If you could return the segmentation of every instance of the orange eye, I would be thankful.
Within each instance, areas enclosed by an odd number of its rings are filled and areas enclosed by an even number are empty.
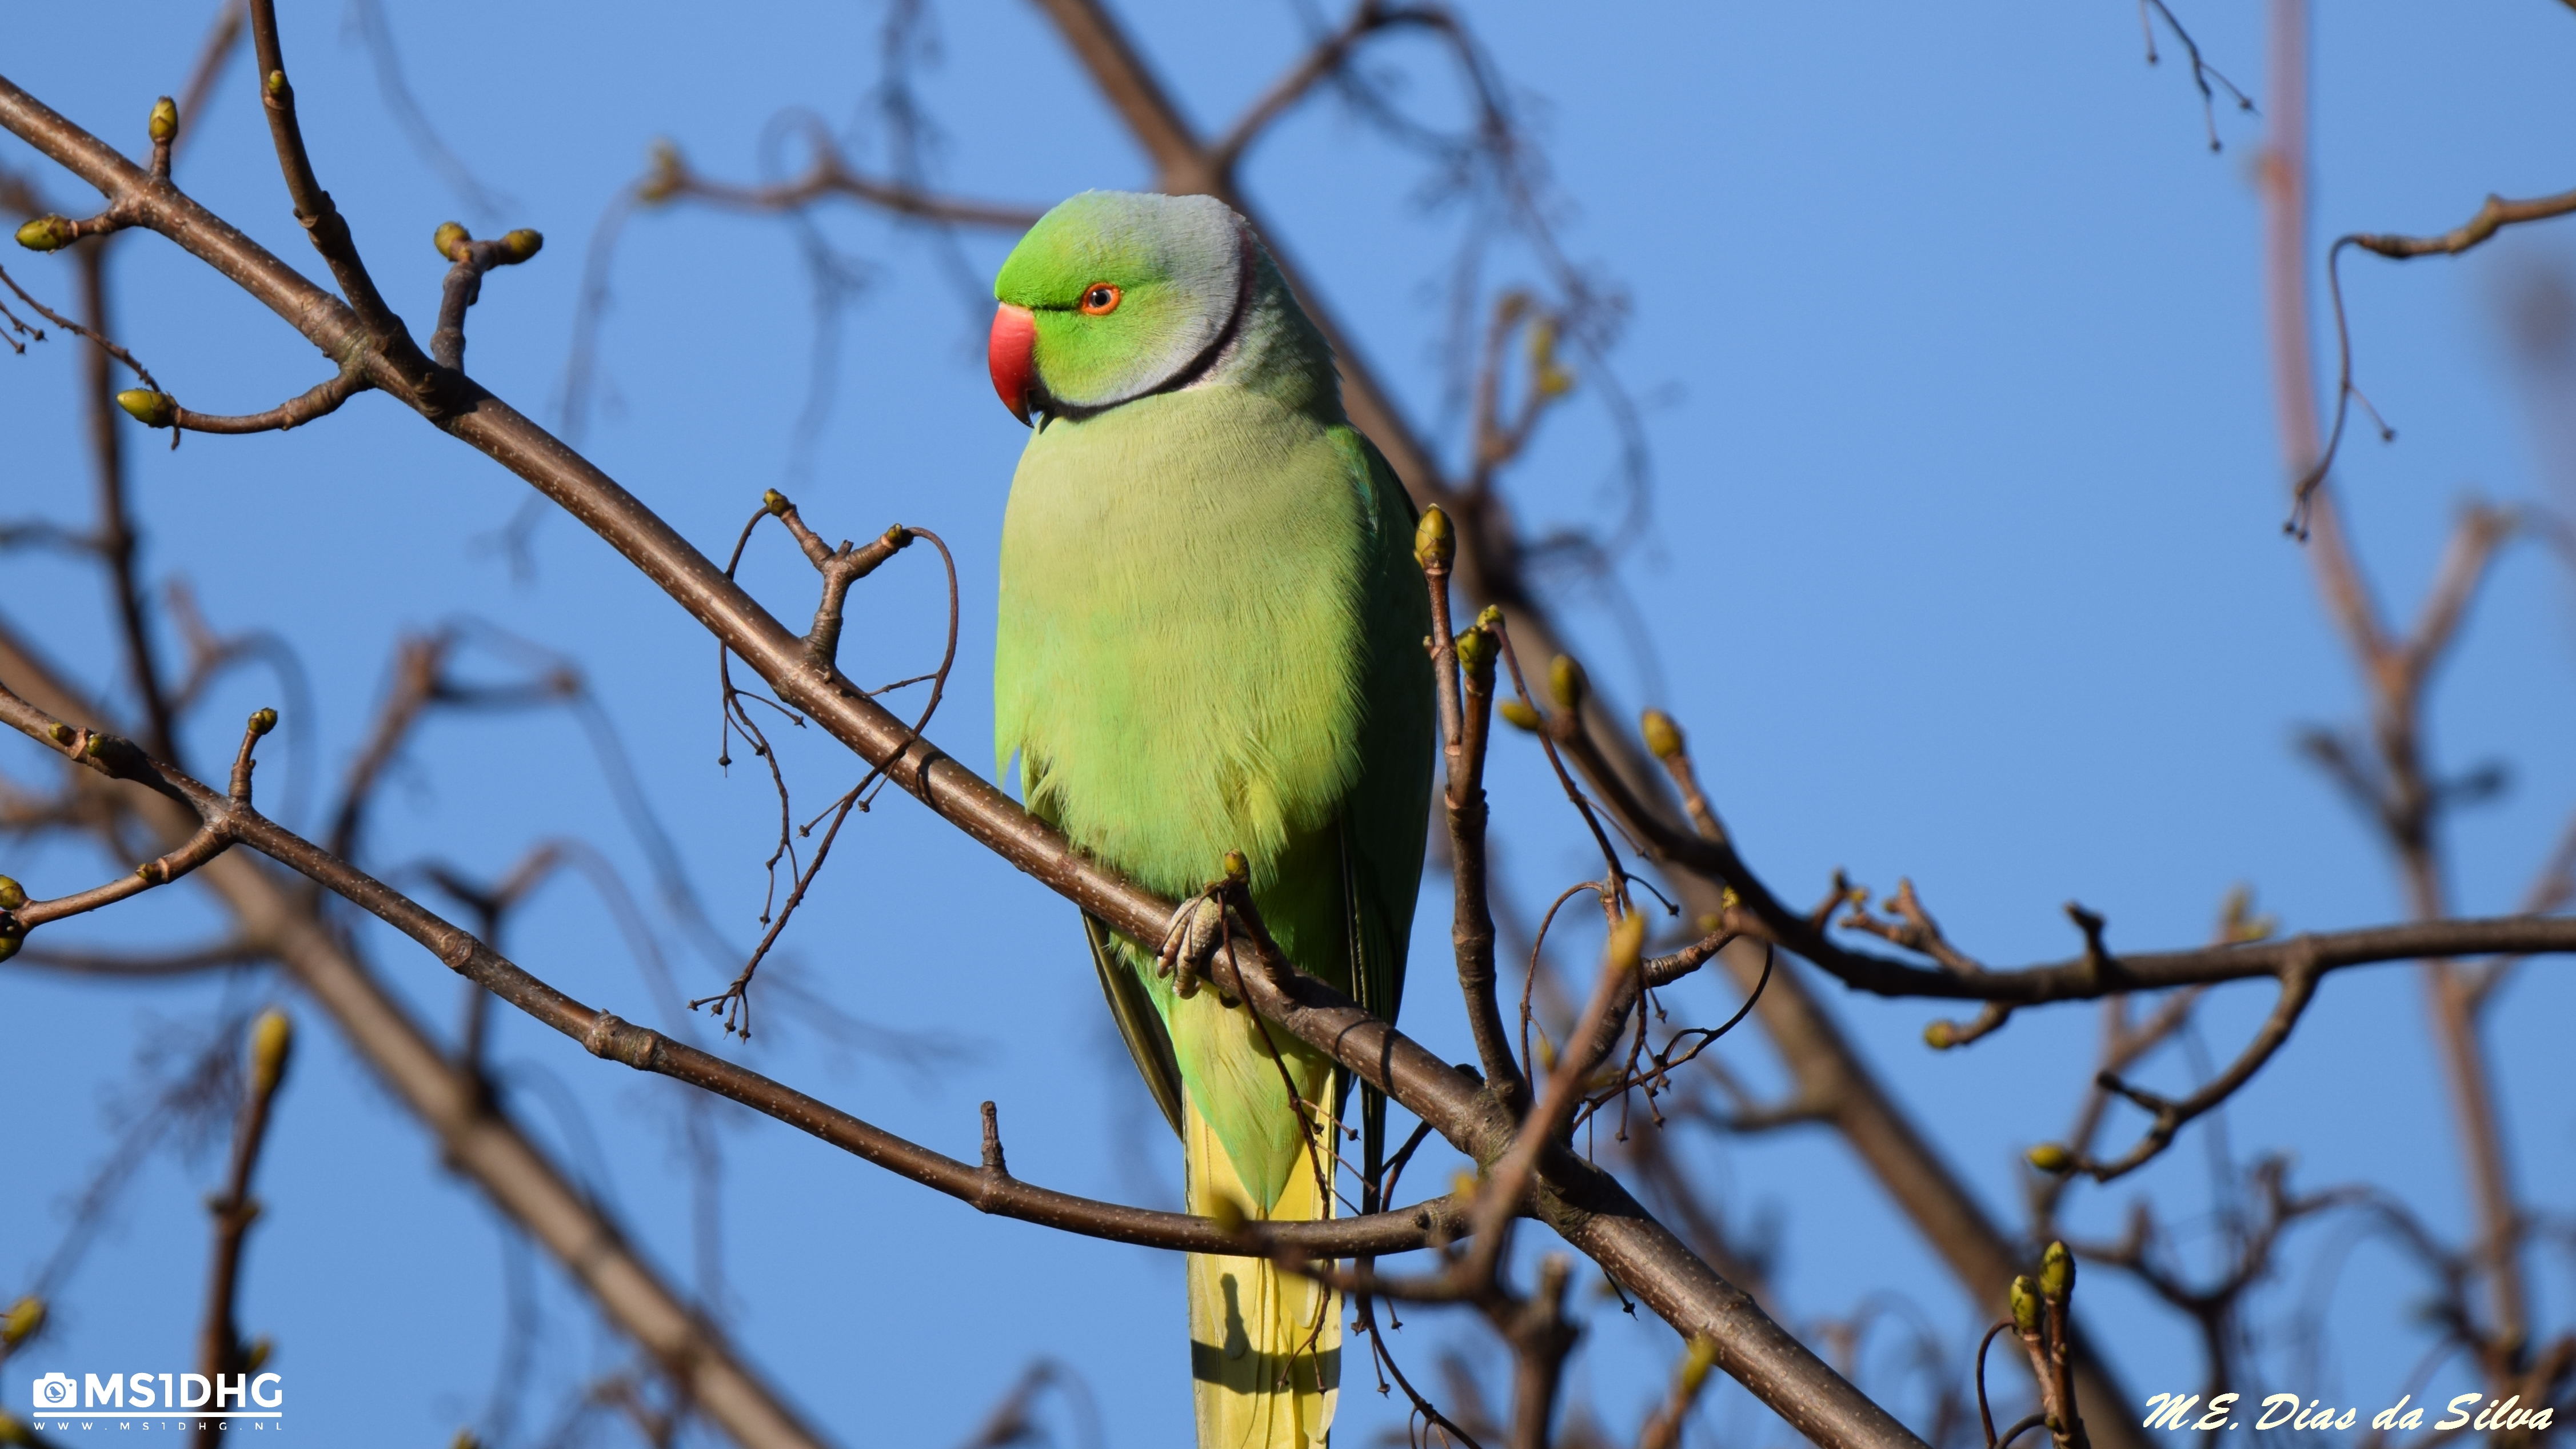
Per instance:
[[[1123,295],[1120,287],[1106,282],[1096,282],[1086,289],[1080,303],[1080,311],[1086,315],[1099,316],[1111,313],[1119,306]]]

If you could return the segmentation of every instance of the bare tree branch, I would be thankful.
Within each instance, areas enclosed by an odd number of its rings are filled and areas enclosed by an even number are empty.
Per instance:
[[[2576,211],[2576,192],[2527,204],[2490,201],[2471,222],[2439,238],[2346,238],[2329,250],[2341,361],[2333,432],[2318,439],[2308,309],[2308,69],[2311,62],[2307,0],[2273,0],[2274,133],[2264,169],[2265,259],[2275,391],[2288,475],[2293,483],[2293,525],[2308,524],[2309,554],[2331,615],[2343,630],[2372,701],[2373,732],[2383,786],[2382,830],[2399,866],[2409,909],[2425,931],[2453,926],[2436,833],[2445,796],[2433,782],[2423,747],[2422,691],[2506,528],[2500,516],[2474,508],[2464,519],[2411,640],[2398,641],[2382,621],[2326,480],[2352,389],[2349,341],[2334,262],[2348,243],[2397,257],[2465,251],[2510,223]],[[2527,1348],[2528,1300],[2520,1253],[2524,1218],[2515,1196],[2474,1005],[2474,982],[2451,958],[2470,951],[2433,938],[2420,943],[2428,1016],[2454,1112],[2489,1273],[2495,1342],[2513,1345],[2481,1364],[2491,1386],[2515,1379]]]
[[[2311,497],[2327,476],[2342,441],[2350,402],[2361,396],[2353,382],[2352,349],[2339,261],[2347,247],[2357,247],[2389,259],[2404,260],[2431,255],[2457,255],[2483,244],[2505,227],[2576,214],[2576,189],[2548,196],[2515,201],[2491,193],[2470,220],[2445,232],[2428,236],[2355,232],[2338,238],[2327,251],[2327,276],[2337,338],[2338,378],[2331,425],[2324,441],[2293,486],[2293,515],[2288,528],[2304,536]],[[2384,439],[2395,435],[2383,422],[2381,429]]]
[[[266,1136],[275,1094],[283,1080],[291,1050],[292,1020],[273,1008],[255,1020],[248,1045],[250,1058],[225,1188],[207,1201],[214,1225],[214,1242],[210,1259],[208,1301],[198,1346],[199,1371],[209,1378],[245,1372],[249,1353],[235,1323],[235,1303],[247,1231],[260,1213],[260,1204],[250,1196],[250,1185]]]
[[[852,168],[831,138],[812,127],[813,160],[802,177],[773,185],[749,186],[718,181],[695,172],[675,146],[666,142],[656,145],[646,175],[633,186],[633,196],[648,205],[687,199],[730,210],[770,213],[798,210],[829,197],[845,197],[898,215],[919,220],[1005,231],[1025,231],[1044,210],[944,196],[864,175]]]
[[[214,820],[228,834],[393,925],[466,977],[598,1055],[717,1092],[986,1211],[1110,1239],[1193,1252],[1260,1255],[1285,1246],[1323,1256],[1402,1252],[1440,1235],[1460,1236],[1443,1198],[1406,1211],[1315,1222],[1264,1224],[1249,1238],[1222,1229],[1208,1219],[1099,1203],[1027,1184],[998,1171],[968,1166],[895,1136],[783,1085],[664,1035],[571,1000],[451,923],[316,845],[141,754],[130,742],[61,724],[0,685],[0,719],[38,742],[54,742],[67,760],[113,779],[132,782]],[[58,727],[73,741],[68,747],[52,740]]]
[[[310,897],[291,894],[273,873],[229,853],[197,872],[234,917],[245,950],[278,960],[333,1019],[344,1036],[439,1142],[442,1159],[476,1181],[491,1201],[545,1247],[614,1322],[661,1366],[690,1402],[746,1449],[823,1449],[824,1441],[735,1355],[712,1324],[666,1285],[599,1205],[577,1187],[490,1102],[478,1083],[459,1071],[345,946],[339,931],[322,921]],[[25,691],[50,715],[96,722],[100,718],[7,628],[0,628],[0,680]],[[184,837],[198,824],[193,808],[143,790],[116,790],[111,804],[139,813],[165,840]]]

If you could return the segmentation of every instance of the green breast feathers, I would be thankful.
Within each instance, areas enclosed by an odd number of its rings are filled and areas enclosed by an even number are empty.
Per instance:
[[[1032,438],[1014,479],[1004,530],[996,681],[998,750],[1020,755],[1027,803],[1090,853],[1115,862],[1160,892],[1181,897],[1205,883],[1226,851],[1240,849],[1259,867],[1281,857],[1292,835],[1324,829],[1357,777],[1366,654],[1362,614],[1378,509],[1354,438],[1242,388],[1206,387],[1145,398],[1080,423],[1054,422]]]

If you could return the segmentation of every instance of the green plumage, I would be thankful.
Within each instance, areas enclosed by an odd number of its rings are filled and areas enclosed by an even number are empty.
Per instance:
[[[1033,312],[1040,419],[1015,474],[1004,529],[996,669],[997,755],[1018,758],[1025,801],[1087,852],[1178,900],[1218,876],[1226,851],[1246,854],[1255,901],[1291,960],[1388,1017],[1395,1013],[1422,863],[1433,735],[1427,599],[1411,551],[1413,510],[1378,452],[1343,420],[1329,353],[1240,219],[1212,200],[1085,193],[1041,220],[1001,271],[996,297]],[[1231,1179],[1254,1216],[1331,1214],[1309,1146],[1341,1097],[1329,1062],[1206,990],[1184,1000],[1153,970],[1153,950],[1087,922],[1103,987],[1150,1089],[1190,1146],[1193,1207]],[[1279,1375],[1329,1392],[1330,1366],[1296,1369],[1296,1345],[1244,1342],[1282,1360]],[[1079,301],[1103,281],[1122,289],[1113,312],[1087,316]],[[1226,1160],[1221,1173],[1184,1126],[1194,1113]],[[1200,1357],[1228,1352],[1223,1328],[1201,1335]],[[1300,1415],[1316,1441],[1331,1410]],[[1202,1444],[1212,1433],[1202,1364]],[[1243,1443],[1298,1442],[1267,1430]]]

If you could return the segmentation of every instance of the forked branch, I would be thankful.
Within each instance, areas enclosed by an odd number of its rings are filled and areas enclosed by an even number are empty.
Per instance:
[[[2353,382],[2352,342],[2339,265],[2346,248],[2357,247],[2389,259],[2404,260],[2433,255],[2459,255],[2482,244],[2507,227],[2576,213],[2576,189],[2542,197],[2513,201],[2491,193],[2471,219],[2443,233],[2425,236],[2378,233],[2353,233],[2337,238],[2327,253],[2327,272],[2338,350],[2337,384],[2332,419],[2323,448],[2293,487],[2293,514],[2286,528],[2305,537],[2309,499],[2327,475],[2338,453],[2352,400],[2370,407]],[[2381,421],[2382,439],[2393,439],[2394,431]]]
[[[1098,1237],[1194,1252],[1260,1255],[1290,1246],[1322,1256],[1402,1252],[1439,1236],[1462,1237],[1465,1224],[1440,1199],[1406,1211],[1306,1224],[1284,1223],[1231,1233],[1209,1219],[1101,1203],[994,1176],[911,1143],[747,1069],[569,998],[405,895],[260,815],[247,802],[219,794],[114,736],[62,724],[0,686],[0,721],[97,774],[143,786],[184,806],[211,828],[299,873],[413,938],[452,969],[600,1056],[717,1092],[985,1211]]]

